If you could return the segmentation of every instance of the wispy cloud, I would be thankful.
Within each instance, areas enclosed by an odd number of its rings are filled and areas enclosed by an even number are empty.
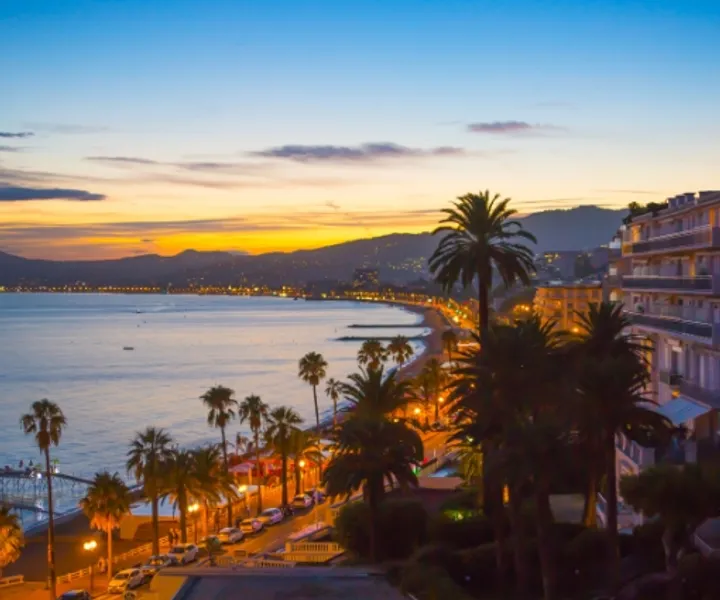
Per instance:
[[[15,132],[0,131],[0,138],[21,138],[19,139],[31,137],[35,134],[29,131]]]
[[[376,143],[369,143],[355,146],[319,145],[284,145],[250,153],[254,156],[267,158],[291,160],[298,162],[370,162],[391,159],[455,156],[466,154],[463,149],[455,147],[438,147],[426,149],[412,148],[388,142],[380,142]]]
[[[127,165],[157,165],[162,163],[149,159],[136,157],[114,156],[90,156],[85,159],[92,162],[120,165],[126,166]]]
[[[596,191],[600,193],[620,194],[625,195],[645,195],[662,196],[663,192],[658,191],[654,190],[643,190],[621,189],[601,189]]]
[[[0,184],[0,202],[16,202],[46,200],[87,201],[100,201],[106,199],[106,195],[93,193],[84,190],[56,188],[37,188],[14,186]]]
[[[528,122],[515,120],[509,120],[505,121],[477,122],[467,124],[467,130],[472,133],[495,135],[521,135],[545,133],[562,131],[563,128],[553,125],[532,124]]]
[[[61,123],[35,122],[31,123],[25,123],[24,126],[28,128],[36,131],[57,134],[69,135],[82,134],[88,134],[101,132],[109,130],[108,128],[99,126]]]
[[[15,147],[4,145],[0,145],[0,152],[6,152],[10,153],[21,152],[22,148]]]

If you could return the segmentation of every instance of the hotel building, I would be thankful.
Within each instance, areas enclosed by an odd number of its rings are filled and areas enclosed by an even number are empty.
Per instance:
[[[576,333],[579,331],[578,313],[586,313],[590,303],[600,303],[603,298],[603,289],[600,281],[591,281],[589,282],[549,282],[537,288],[533,303],[534,312],[539,315],[543,322],[556,321],[558,329],[569,331]]]
[[[632,216],[622,231],[621,298],[634,332],[646,336],[653,343],[650,395],[660,405],[657,409],[675,424],[685,426],[687,434],[673,443],[670,449],[663,452],[642,448],[619,436],[617,457],[618,475],[636,472],[660,461],[680,464],[700,461],[718,456],[720,425],[718,414],[720,407],[720,192],[701,192],[677,196],[647,212]],[[630,525],[638,522],[639,517],[628,512]]]

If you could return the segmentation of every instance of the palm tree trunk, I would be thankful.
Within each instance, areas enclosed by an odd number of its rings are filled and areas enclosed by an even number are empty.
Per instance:
[[[179,516],[181,535],[181,543],[187,543],[187,501],[186,494],[184,491],[179,495],[178,500]]]
[[[152,552],[154,556],[160,554],[159,545],[159,527],[158,506],[159,502],[157,494],[153,493],[151,500],[151,508],[152,530]]]
[[[379,508],[378,487],[377,483],[373,481],[369,481],[366,487],[370,520],[369,537],[369,547],[371,562],[376,563],[380,562],[379,549]],[[381,479],[379,490],[383,487]]]
[[[483,457],[482,467],[483,471],[482,477],[483,511],[493,524],[496,547],[496,563],[499,587],[503,587],[507,581],[508,569],[506,558],[506,551],[507,535],[505,517],[505,511],[503,505],[503,486],[490,472],[490,456],[494,450],[492,443],[486,440],[482,445]]]
[[[281,473],[282,495],[282,505],[288,505],[288,486],[287,467],[288,457],[286,452],[281,452]]]
[[[301,478],[301,471],[298,462],[297,457],[295,457],[294,465],[295,481],[295,495],[299,495],[301,492],[300,486]]]
[[[113,563],[112,561],[113,557],[112,548],[112,535],[113,527],[111,522],[109,520],[107,528],[107,543],[108,559],[107,572],[108,582],[112,577],[112,567]]]
[[[204,499],[204,511],[205,529],[204,534],[206,537],[209,535],[210,525],[210,518],[208,501]]]
[[[491,273],[486,282],[485,280],[480,269],[478,272],[478,292],[479,312],[478,316],[479,320],[479,332],[480,342],[482,343],[485,331],[487,331],[489,324],[489,291],[491,284]]]
[[[229,465],[228,460],[226,442],[225,429],[223,426],[221,429],[222,449],[224,465],[225,473],[229,473]],[[227,502],[227,527],[233,527],[232,518],[232,501],[228,497]]]
[[[607,491],[606,492],[606,516],[608,551],[608,564],[610,576],[613,587],[617,585],[619,575],[618,520],[617,475],[616,466],[615,443],[615,435],[613,431],[607,438],[605,451],[606,455]]]
[[[591,466],[589,470],[588,479],[584,502],[583,523],[586,527],[593,528],[597,528],[597,504],[598,482],[598,478],[595,467]]]
[[[316,385],[312,386],[313,391],[314,405],[316,417],[317,430],[318,436],[320,432],[319,410],[317,396]]]
[[[510,500],[508,510],[508,514],[512,530],[513,542],[513,552],[516,583],[516,597],[519,599],[527,598],[529,589],[529,575],[528,564],[526,558],[526,540],[524,524],[521,513],[522,496],[515,491],[510,494]]]
[[[262,505],[262,480],[263,476],[261,472],[261,465],[259,439],[259,429],[254,432],[255,436],[256,459],[257,479],[257,485],[258,489],[257,494],[257,515],[259,516],[263,510]]]
[[[337,427],[337,398],[333,396],[333,429],[334,431]]]
[[[47,447],[45,451],[48,500],[48,546],[47,550],[48,568],[48,573],[51,598],[54,600],[57,596],[56,589],[55,550],[54,513],[52,490],[51,464],[49,450]]]
[[[535,491],[537,512],[538,546],[542,573],[544,600],[554,600],[557,596],[557,571],[555,545],[553,526],[554,519],[549,500],[549,488],[548,483],[544,477],[540,477],[537,482]]]

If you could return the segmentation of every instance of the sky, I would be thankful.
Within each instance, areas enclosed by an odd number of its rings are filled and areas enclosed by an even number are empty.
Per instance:
[[[350,239],[433,229],[441,210],[462,194],[488,189],[510,199],[520,213],[590,204],[619,208],[631,202],[657,201],[678,193],[720,188],[720,43],[720,3],[716,0],[290,0],[0,0],[0,250],[32,258],[97,259],[148,253],[173,254],[185,249],[260,252],[317,247]]]

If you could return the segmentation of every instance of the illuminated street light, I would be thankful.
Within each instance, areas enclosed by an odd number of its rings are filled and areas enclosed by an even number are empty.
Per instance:
[[[302,469],[304,469],[306,465],[306,463],[304,459],[301,459],[299,462],[299,467]]]
[[[83,543],[83,548],[85,551],[93,553],[97,548],[97,540],[91,540]],[[94,588],[94,565],[95,561],[93,556],[90,566],[90,592],[92,592]],[[109,567],[108,565],[108,572],[110,572]]]
[[[414,413],[415,415],[419,415],[422,412],[420,408],[419,407],[414,409]]]
[[[441,396],[438,398],[438,402],[442,404],[445,401],[444,397]]]
[[[187,509],[189,513],[193,516],[194,538],[195,545],[198,543],[198,519],[199,511],[200,507],[198,503],[194,503],[189,505]]]

